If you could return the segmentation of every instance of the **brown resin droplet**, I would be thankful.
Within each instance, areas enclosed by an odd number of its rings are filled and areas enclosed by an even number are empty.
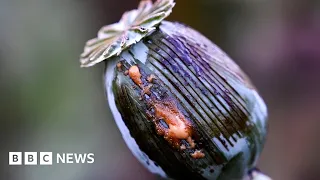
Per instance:
[[[195,144],[193,139],[190,137],[188,137],[187,141],[189,144],[191,149],[195,148],[195,145],[197,144]]]
[[[143,88],[143,93],[149,95],[151,94],[150,88],[152,87],[152,84],[149,84],[147,87]]]
[[[180,147],[180,150],[185,150],[186,148],[186,147],[183,143]]]
[[[191,154],[192,157],[196,159],[199,159],[205,157],[205,154],[200,151],[201,150],[196,150],[195,152]]]
[[[132,65],[129,69],[129,74],[130,78],[134,81],[134,83],[141,87],[142,85],[141,74],[139,70],[138,66],[134,65],[133,67]]]
[[[116,66],[117,66],[119,72],[120,71],[123,69],[121,69],[122,67],[122,63],[120,62],[118,62]]]
[[[150,83],[152,83],[155,78],[156,78],[154,74],[152,74],[147,77],[147,81]]]

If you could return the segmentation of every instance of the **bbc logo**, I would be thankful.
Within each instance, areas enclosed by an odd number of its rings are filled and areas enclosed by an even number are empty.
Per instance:
[[[37,165],[39,162],[39,165],[52,165],[53,163],[53,157],[52,152],[9,152],[9,165]],[[72,163],[81,164],[86,164],[84,163],[90,164],[94,163],[94,153],[58,153],[54,156],[56,157],[54,163],[59,164],[74,164]]]
[[[40,152],[38,157],[38,153],[36,152],[24,152],[22,155],[22,152],[9,152],[9,165],[22,165],[22,163],[25,165],[36,165],[38,164],[38,160],[39,158],[39,164],[42,165],[52,165],[52,152]]]

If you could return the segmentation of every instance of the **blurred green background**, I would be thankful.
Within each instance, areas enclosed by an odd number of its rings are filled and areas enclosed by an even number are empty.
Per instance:
[[[87,69],[80,69],[79,56],[86,41],[94,37],[101,26],[118,21],[124,11],[135,8],[139,0],[0,0],[0,120],[0,147],[0,180],[55,180],[92,179],[97,180],[108,179],[155,179],[138,162],[129,151],[124,143],[108,108],[104,94],[102,76],[104,64]],[[320,1],[284,0],[176,0],[177,4],[168,20],[179,21],[194,27],[226,51],[242,68],[251,78],[268,105],[270,115],[269,134],[259,165],[261,169],[276,180],[320,179],[319,133],[320,119]],[[70,164],[47,166],[8,166],[8,151],[52,151],[56,153],[76,152],[81,153],[95,152],[95,164]]]

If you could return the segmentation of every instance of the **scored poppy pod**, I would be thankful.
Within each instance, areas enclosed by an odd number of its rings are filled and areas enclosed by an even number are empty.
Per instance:
[[[137,9],[126,12],[118,23],[102,27],[98,33],[97,38],[88,41],[81,56],[81,67],[89,67],[105,60],[106,65],[104,79],[108,103],[118,127],[127,145],[138,160],[150,171],[164,178],[181,179],[185,178],[196,179],[255,179],[270,179],[255,169],[258,158],[263,148],[267,131],[267,107],[248,77],[231,58],[216,45],[194,29],[180,23],[163,21],[171,12],[175,4],[173,0],[158,0],[154,3],[150,0],[143,0]]]

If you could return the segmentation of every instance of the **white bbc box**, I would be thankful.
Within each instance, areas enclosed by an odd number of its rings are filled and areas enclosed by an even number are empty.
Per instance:
[[[22,152],[9,152],[9,165],[22,165]]]
[[[52,152],[40,152],[39,159],[40,163],[38,164],[43,165],[52,165]]]
[[[24,152],[24,164],[27,165],[37,165],[37,152]]]

